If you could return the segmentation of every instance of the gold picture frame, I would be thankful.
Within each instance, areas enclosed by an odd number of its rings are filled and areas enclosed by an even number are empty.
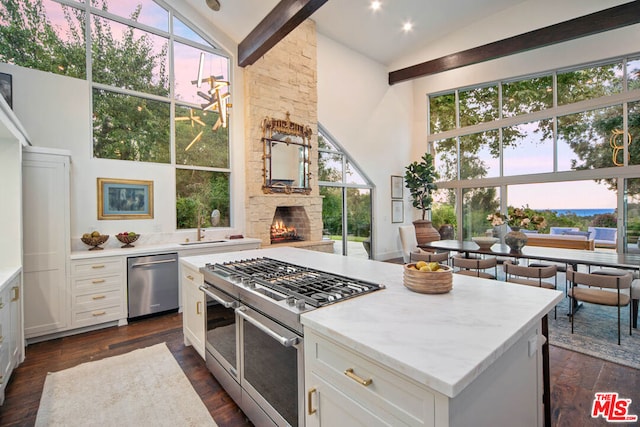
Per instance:
[[[107,178],[97,178],[98,216],[99,220],[149,219],[153,219],[153,181],[143,180],[117,179]]]

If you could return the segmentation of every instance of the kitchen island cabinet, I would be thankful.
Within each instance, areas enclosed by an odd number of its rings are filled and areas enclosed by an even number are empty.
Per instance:
[[[22,321],[22,271],[19,269],[0,269],[0,406],[4,401],[4,392],[13,371],[24,359],[24,343]]]
[[[271,248],[214,256],[214,262],[220,262],[257,257],[267,257],[384,285],[385,289],[334,303],[302,314],[301,319],[304,329],[304,383],[299,386],[306,422],[310,426],[343,424],[347,418],[354,425],[478,426],[516,425],[543,426],[543,319],[562,298],[562,292],[458,275],[454,275],[453,290],[446,294],[430,295],[411,292],[402,285],[403,266],[393,264],[313,252],[292,248]],[[198,256],[182,259],[183,263],[196,270],[212,259]]]
[[[192,345],[202,358],[205,359],[205,318],[204,311],[206,303],[204,293],[198,288],[204,283],[203,276],[199,271],[181,262],[180,268],[180,272],[183,307],[183,327],[184,341],[185,345]]]

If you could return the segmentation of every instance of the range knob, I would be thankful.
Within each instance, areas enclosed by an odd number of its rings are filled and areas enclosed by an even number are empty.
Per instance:
[[[296,302],[294,297],[292,296],[287,296],[286,299],[286,303],[291,306],[293,306]]]
[[[300,309],[298,310],[303,310],[305,307],[305,301],[304,299],[300,299],[296,301],[296,308]]]
[[[245,284],[243,285],[251,289],[255,289],[256,287],[256,283],[253,279],[249,278],[245,278],[243,283]]]

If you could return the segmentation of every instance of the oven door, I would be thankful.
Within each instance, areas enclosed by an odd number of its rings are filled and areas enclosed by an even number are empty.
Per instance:
[[[211,285],[205,284],[200,287],[206,297],[206,327],[205,358],[207,367],[238,405],[241,400],[240,378],[238,373],[239,355],[238,325],[236,319],[235,309],[239,306],[238,300]]]
[[[241,381],[243,389],[254,402],[279,426],[304,426],[303,400],[304,380],[303,338],[297,334],[248,307],[242,306],[236,310],[240,322],[241,358]],[[243,394],[243,408],[249,403]]]

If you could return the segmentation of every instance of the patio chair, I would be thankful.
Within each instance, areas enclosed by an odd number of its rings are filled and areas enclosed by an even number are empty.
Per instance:
[[[503,266],[506,276],[506,281],[509,282],[518,284],[545,288],[546,289],[557,289],[557,273],[558,269],[556,265],[529,266],[519,265],[510,260],[504,262]],[[557,318],[557,308],[554,306],[554,318]],[[542,280],[545,279],[549,279],[554,278],[553,282]]]
[[[630,304],[630,294],[633,278],[632,273],[626,273],[622,275],[599,274],[578,272],[570,268],[567,271],[567,279],[570,286],[568,293],[572,300],[570,316],[571,316],[571,331],[573,334],[574,328],[574,315],[573,308],[578,300],[579,301],[606,306],[617,307],[618,337],[618,345],[620,345],[621,327],[620,314],[621,308]],[[630,307],[629,314],[629,334],[632,335],[632,310]]]
[[[456,255],[451,258],[452,264],[453,267],[459,269],[453,272],[455,273],[474,277],[478,277],[490,279],[496,279],[497,273],[497,257],[481,258],[468,258],[463,255]],[[495,269],[493,274],[484,270]]]

